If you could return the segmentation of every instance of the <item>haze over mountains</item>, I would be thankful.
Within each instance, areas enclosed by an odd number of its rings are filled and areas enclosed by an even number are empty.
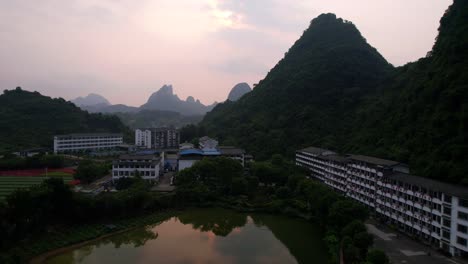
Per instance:
[[[135,113],[144,110],[153,110],[178,113],[184,116],[197,116],[202,115],[214,108],[217,103],[216,102],[211,105],[204,105],[197,99],[192,96],[188,96],[186,100],[181,100],[174,92],[173,85],[163,85],[160,89],[152,94],[146,103],[139,107],[128,106],[123,104],[112,105],[107,99],[100,95],[92,93],[84,97],[79,97],[70,101],[81,108],[90,112],[113,113]],[[239,83],[232,88],[228,96],[228,100],[235,101],[252,90],[247,83]]]
[[[297,149],[307,146],[314,146],[328,148],[344,153],[356,153],[407,162],[414,174],[455,183],[468,184],[468,125],[468,74],[468,4],[466,0],[455,0],[440,22],[439,35],[433,48],[427,57],[398,68],[392,67],[374,48],[370,46],[351,22],[338,18],[332,14],[322,14],[311,22],[310,26],[254,90],[235,102],[228,101],[218,105],[205,116],[198,129],[221,140],[222,144],[239,145],[256,154],[258,159],[266,159],[276,152],[292,156]]]

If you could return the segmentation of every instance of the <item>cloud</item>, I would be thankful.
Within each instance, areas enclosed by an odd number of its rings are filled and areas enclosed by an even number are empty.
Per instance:
[[[52,0],[0,0],[0,89],[11,89],[18,85],[23,85],[25,89],[36,90],[51,96],[63,96],[69,99],[92,92],[100,93],[113,102],[141,105],[149,95],[165,83],[172,83],[177,94],[182,98],[192,95],[206,103],[223,100],[234,84],[240,82],[257,83],[284,55],[289,48],[308,26],[311,19],[323,12],[335,12],[339,16],[354,22],[365,36],[390,62],[399,65],[423,56],[431,47],[436,34],[439,19],[451,1],[441,0],[427,6],[427,0],[354,0],[350,1],[334,0],[325,1],[317,0],[154,0],[84,0],[74,1]]]

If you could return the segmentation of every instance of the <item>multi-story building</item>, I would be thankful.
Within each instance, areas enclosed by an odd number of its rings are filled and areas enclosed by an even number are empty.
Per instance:
[[[159,179],[160,173],[162,173],[161,164],[163,162],[161,158],[154,155],[122,155],[118,159],[113,161],[112,174],[112,179],[115,180],[125,177],[133,177],[139,174],[143,179],[155,181]]]
[[[409,169],[404,163],[359,155],[338,155],[333,151],[312,147],[296,151],[296,164],[309,169],[311,176],[318,179],[335,190],[365,205],[379,217],[399,227],[402,231],[417,237],[427,243],[440,248],[455,256],[468,256],[468,188],[456,186],[409,174]]]
[[[175,149],[179,148],[180,134],[176,129],[172,128],[148,128],[144,129],[135,129],[135,145],[142,146],[147,148],[162,149],[171,149],[171,148]]]
[[[123,135],[121,134],[97,133],[92,134],[78,134],[58,135],[54,136],[54,153],[68,152],[89,151],[97,151],[105,149],[111,149],[123,144]]]

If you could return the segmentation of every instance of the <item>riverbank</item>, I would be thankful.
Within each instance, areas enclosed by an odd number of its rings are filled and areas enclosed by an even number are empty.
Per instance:
[[[101,239],[144,226],[157,224],[171,217],[181,210],[175,210],[160,211],[136,217],[120,219],[109,223],[104,223],[88,224],[80,226],[74,226],[57,228],[39,236],[23,241],[9,252],[11,259],[17,263],[42,263],[47,259],[56,255],[93,242]]]
[[[103,223],[91,225],[72,227],[51,233],[38,238],[34,241],[29,241],[31,244],[30,251],[24,251],[30,264],[36,264],[43,263],[48,259],[55,256],[109,237],[137,228],[148,225],[155,225],[181,212],[195,208],[221,208],[246,213],[263,213],[275,215],[280,215],[307,220],[311,220],[310,215],[301,214],[300,212],[295,211],[288,207],[283,207],[283,210],[279,211],[274,208],[268,203],[261,205],[255,205],[247,203],[247,200],[241,199],[227,198],[213,202],[190,206],[182,209],[157,212],[150,213],[150,214],[121,220],[108,224]],[[47,248],[43,247],[49,245]]]
[[[98,237],[87,241],[72,245],[56,249],[45,253],[40,255],[33,258],[28,262],[31,264],[39,264],[43,263],[48,259],[57,255],[76,249],[90,244],[106,238],[133,230],[139,227],[131,227],[133,228],[129,228],[122,230],[121,230],[104,235]]]

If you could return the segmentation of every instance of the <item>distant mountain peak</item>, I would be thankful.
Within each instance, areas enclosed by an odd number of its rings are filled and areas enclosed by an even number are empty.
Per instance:
[[[110,102],[104,97],[98,94],[94,93],[89,93],[87,96],[83,97],[79,97],[70,101],[76,105],[79,106],[83,106],[102,105],[110,105]]]
[[[178,112],[184,115],[196,115],[203,114],[212,109],[212,107],[203,105],[200,101],[192,96],[188,96],[186,100],[182,100],[174,93],[172,85],[163,85],[160,89],[151,95],[146,103],[140,107],[140,109],[151,110],[156,110],[171,111]]]
[[[173,92],[173,86],[169,84],[170,85],[163,85],[159,90],[157,93],[171,95],[175,94]]]
[[[243,82],[235,85],[231,90],[229,94],[227,99],[230,101],[236,101],[242,97],[244,95],[252,90],[250,86],[247,83]]]
[[[196,103],[195,102],[195,100],[193,96],[188,96],[186,100],[188,102]]]

